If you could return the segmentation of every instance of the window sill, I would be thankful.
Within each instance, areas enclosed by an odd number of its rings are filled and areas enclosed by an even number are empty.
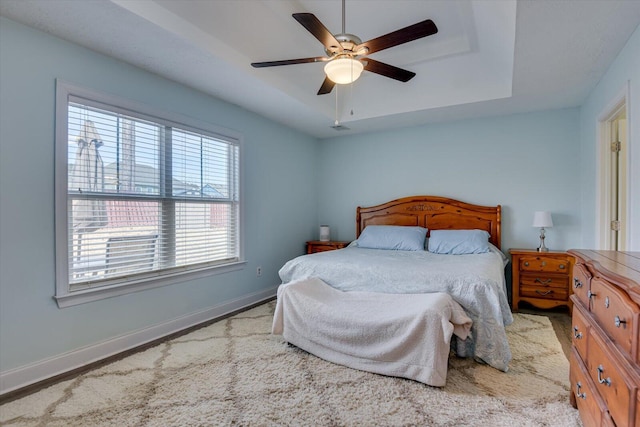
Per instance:
[[[232,263],[198,270],[184,271],[150,277],[143,278],[131,281],[124,281],[120,284],[73,291],[63,295],[59,295],[53,296],[59,308],[64,308],[104,299],[146,290],[175,284],[177,283],[230,272],[240,270],[244,267],[247,261],[240,261]]]

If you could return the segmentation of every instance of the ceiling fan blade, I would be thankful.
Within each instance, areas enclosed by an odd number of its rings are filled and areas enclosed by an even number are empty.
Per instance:
[[[267,67],[288,65],[308,63],[321,62],[325,62],[330,58],[324,57],[311,57],[309,58],[305,58],[285,60],[273,61],[262,62],[250,63],[255,68],[260,68]]]
[[[438,32],[438,30],[435,24],[432,20],[428,19],[423,21],[387,34],[365,42],[357,46],[354,50],[356,51],[360,48],[367,46],[369,54],[402,44],[428,36],[432,35]]]
[[[327,77],[325,77],[325,79],[322,84],[317,94],[317,95],[321,95],[330,93],[335,85],[336,84]]]
[[[362,60],[367,62],[363,69],[380,75],[394,79],[399,81],[406,82],[413,78],[416,74],[413,72],[406,70],[400,68],[367,58]]]
[[[294,13],[292,16],[327,48],[332,48],[336,49],[341,47],[340,43],[336,39],[332,33],[326,28],[316,16],[310,13]]]

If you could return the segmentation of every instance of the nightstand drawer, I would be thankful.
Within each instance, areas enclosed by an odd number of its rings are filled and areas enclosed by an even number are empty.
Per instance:
[[[307,254],[329,251],[340,249],[344,248],[349,245],[350,242],[346,241],[309,241],[306,243],[307,247]]]
[[[520,296],[522,297],[537,298],[554,300],[567,301],[568,299],[568,292],[566,289],[556,288],[546,288],[538,286],[532,286],[520,285]]]
[[[557,275],[559,276],[537,274],[523,273],[520,276],[520,286],[544,288],[559,288],[564,289],[566,292],[568,289],[569,278],[567,276]]]
[[[520,271],[533,271],[552,272],[568,274],[570,265],[567,259],[550,257],[542,255],[540,256],[524,256],[520,258]]]

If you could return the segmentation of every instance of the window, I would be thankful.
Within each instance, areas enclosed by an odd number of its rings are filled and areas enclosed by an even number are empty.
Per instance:
[[[191,278],[236,268],[242,263],[240,183],[240,136],[191,119],[170,117],[154,111],[149,107],[91,92],[59,82],[57,86],[56,130],[56,223],[57,275],[56,298],[60,307],[175,282],[180,278]]]

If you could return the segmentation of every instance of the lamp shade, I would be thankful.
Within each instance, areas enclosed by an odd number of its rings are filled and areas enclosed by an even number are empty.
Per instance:
[[[337,84],[348,84],[358,79],[364,68],[364,65],[358,60],[350,58],[337,58],[327,63],[324,68],[325,73],[330,80]]]
[[[552,218],[550,212],[544,211],[537,211],[534,213],[534,217],[532,226],[540,228],[548,228],[553,227],[553,223]]]

